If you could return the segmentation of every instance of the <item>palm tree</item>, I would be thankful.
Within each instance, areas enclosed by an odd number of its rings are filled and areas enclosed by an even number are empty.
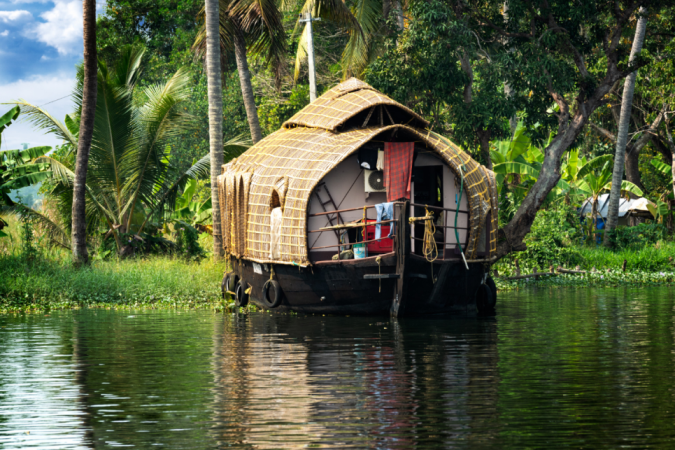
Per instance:
[[[219,6],[219,0],[206,0],[205,4],[206,52],[206,60],[208,88],[209,121],[210,162],[211,184],[211,205],[219,205],[217,179],[220,173],[223,159],[222,107],[222,84],[220,74]],[[222,229],[221,225],[220,208],[216,207],[212,209],[214,253],[214,258],[218,259],[222,256],[223,250]]]
[[[283,68],[283,61],[286,50],[286,39],[282,16],[274,0],[219,0],[219,17],[220,45],[224,52],[234,50],[244,104],[251,133],[251,138],[254,144],[262,139],[262,133],[257,112],[248,61],[248,53],[254,56],[263,56],[267,64],[272,68],[279,84]],[[206,24],[200,31],[197,37],[193,48],[198,55],[204,54],[206,38]]]
[[[86,242],[85,194],[88,163],[93,131],[97,96],[97,66],[96,43],[96,0],[83,0],[83,30],[84,52],[84,83],[82,95],[80,131],[80,136],[78,141],[74,180],[72,210],[72,248],[73,264],[78,265],[88,264],[88,254]]]
[[[620,192],[619,185],[623,177],[624,171],[624,166],[629,125],[631,120],[631,111],[637,72],[633,71],[625,78],[623,96],[621,106],[621,110],[617,135],[615,162],[612,180],[614,186],[611,190],[609,199],[607,223],[607,231],[613,230],[618,223],[618,219]],[[641,50],[645,35],[647,18],[647,8],[641,7],[638,12],[639,16],[628,64],[633,64],[636,60]],[[605,233],[603,244],[610,247],[609,233]]]
[[[303,1],[287,1],[286,9],[293,10],[301,3],[301,12],[330,21],[347,31],[349,38],[341,57],[342,75],[344,79],[354,76],[359,77],[368,65],[377,55],[376,50],[379,38],[385,34],[386,22],[391,14],[395,14],[395,26],[399,32],[403,31],[404,24],[401,0],[358,0],[350,7],[345,2],[337,0],[305,0]],[[306,24],[301,34],[296,55],[294,78],[298,80],[301,64],[307,59],[307,34],[308,28]],[[294,34],[299,31],[300,23],[295,26]]]
[[[184,112],[183,104],[190,96],[190,76],[180,69],[164,84],[153,85],[143,89],[140,95],[135,95],[144,49],[139,47],[131,47],[122,51],[122,56],[114,68],[109,69],[103,61],[98,64],[98,99],[93,130],[90,160],[85,188],[86,198],[86,219],[94,230],[103,222],[109,235],[114,238],[119,253],[125,255],[130,251],[129,240],[139,239],[151,220],[166,218],[175,205],[177,197],[188,181],[208,175],[210,155],[206,155],[185,172],[179,172],[171,163],[171,150],[169,143],[192,125],[193,119]],[[64,124],[42,109],[22,101],[17,102],[28,119],[37,127],[52,133],[69,144],[72,149],[77,148],[81,134],[73,115],[67,116]],[[53,191],[66,213],[73,192],[74,166],[72,151],[58,157],[48,156],[37,158],[34,162],[50,164],[56,187]],[[79,82],[73,96],[78,107],[83,98],[83,83]],[[227,144],[226,150],[243,150],[247,145],[239,140]],[[83,76],[80,69],[79,78]]]

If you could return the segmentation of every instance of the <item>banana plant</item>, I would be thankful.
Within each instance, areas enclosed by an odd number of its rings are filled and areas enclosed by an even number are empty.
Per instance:
[[[591,217],[594,224],[598,223],[597,222],[598,213],[597,209],[598,197],[605,192],[611,190],[612,164],[613,159],[611,155],[603,155],[610,157],[608,158],[601,156],[584,165],[579,171],[576,182],[578,186],[579,191],[583,192],[592,202],[592,208]],[[640,197],[644,194],[641,189],[630,181],[624,180],[621,185],[621,195],[633,194]],[[604,160],[604,163],[599,171],[594,171],[595,167]]]
[[[11,191],[32,185],[42,181],[49,176],[48,166],[44,164],[36,164],[31,161],[36,158],[44,155],[51,150],[51,147],[45,146],[41,146],[20,150],[8,150],[0,151],[0,205],[10,206],[14,206],[14,201],[8,196]],[[1,145],[2,132],[18,118],[20,114],[20,108],[16,105],[0,117],[0,143]]]
[[[182,194],[177,197],[175,210],[171,217],[175,220],[187,221],[193,226],[202,224],[211,218],[212,210],[211,199],[209,196],[205,201],[200,201],[196,197],[197,190],[199,182],[195,179],[189,179]]]

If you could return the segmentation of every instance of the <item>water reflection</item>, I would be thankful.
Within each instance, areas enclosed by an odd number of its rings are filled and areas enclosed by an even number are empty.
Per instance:
[[[179,448],[449,448],[598,447],[668,447],[675,433],[673,294],[664,288],[651,290],[529,291],[504,296],[496,319],[419,319],[393,320],[381,318],[218,314],[205,313],[80,311],[58,313],[45,317],[0,317],[0,448],[108,448],[117,446]]]

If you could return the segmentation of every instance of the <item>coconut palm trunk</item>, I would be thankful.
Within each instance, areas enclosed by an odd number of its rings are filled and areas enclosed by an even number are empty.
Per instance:
[[[671,152],[671,167],[672,185],[673,193],[675,196],[675,141],[669,128],[668,124],[668,120],[666,117],[665,124],[666,134],[669,148]]]
[[[223,161],[222,104],[222,82],[220,68],[220,45],[219,22],[219,0],[205,0],[206,52],[207,80],[208,86],[209,120],[210,166],[212,207],[213,230],[214,258],[219,259],[223,253],[223,246],[220,211],[219,205],[217,179],[220,173]]]
[[[609,232],[616,228],[618,221],[619,203],[621,192],[621,183],[623,178],[628,130],[630,123],[633,96],[637,71],[634,71],[625,78],[620,118],[617,136],[616,151],[614,161],[614,166],[604,238],[603,244],[610,247]],[[641,50],[643,43],[646,29],[647,17],[647,12],[646,8],[642,7],[638,11],[639,17],[637,24],[629,61],[631,65],[635,62]]]
[[[97,63],[96,40],[96,0],[83,0],[83,12],[84,74],[82,108],[73,189],[72,216],[72,252],[73,262],[76,266],[88,264],[85,205],[86,183],[87,170],[93,132],[97,95]]]
[[[234,36],[234,45],[236,62],[239,76],[244,104],[251,133],[253,145],[262,139],[262,134],[251,81],[251,76],[248,65],[247,58],[246,43],[241,29],[238,26]]]

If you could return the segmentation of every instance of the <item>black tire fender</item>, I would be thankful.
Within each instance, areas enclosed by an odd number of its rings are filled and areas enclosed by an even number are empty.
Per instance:
[[[248,284],[243,279],[239,279],[236,285],[235,291],[235,306],[239,307],[243,307],[247,305],[249,300],[249,295],[245,292],[248,288]]]
[[[489,314],[493,312],[494,308],[493,298],[493,294],[492,290],[488,284],[484,283],[480,284],[475,294],[475,302],[477,310],[481,314]]]
[[[225,290],[231,292],[235,292],[235,291],[239,278],[237,274],[233,272],[232,272],[228,274],[228,277],[225,282]]]
[[[490,307],[494,309],[496,305],[497,299],[497,288],[495,283],[492,277],[488,276],[485,283],[491,290],[492,296],[490,297],[490,301],[489,303]]]
[[[275,280],[268,280],[264,285],[262,291],[262,300],[265,305],[266,306],[271,309],[278,307],[281,303],[281,297],[282,299],[280,284]]]
[[[228,282],[230,277],[232,273],[230,272],[226,272],[221,283],[221,287],[222,297],[224,300],[225,296],[225,295],[228,290]]]

